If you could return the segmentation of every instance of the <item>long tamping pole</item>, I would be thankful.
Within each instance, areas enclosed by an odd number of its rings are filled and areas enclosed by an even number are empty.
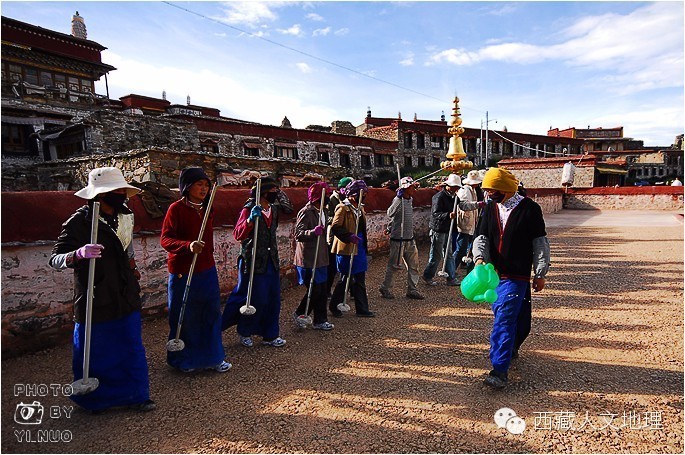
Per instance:
[[[345,288],[344,298],[343,302],[338,305],[338,309],[341,311],[348,311],[351,309],[347,303],[349,289],[352,273],[352,268],[355,256],[357,252],[358,246],[356,243],[353,249],[353,253],[350,258],[349,268]],[[357,210],[357,214],[355,232],[355,236],[359,230],[359,224],[361,216],[361,212],[363,195],[363,191],[360,191],[359,196],[359,200]]]
[[[297,318],[308,324],[312,324],[312,321],[308,314],[311,297],[313,291],[314,281],[320,246],[321,236],[317,236],[316,247],[314,258],[314,262],[312,268],[312,274],[309,285],[308,290],[306,303],[305,310],[304,314]],[[326,188],[322,188],[321,201],[320,205],[319,218],[321,223],[321,218],[324,216],[323,209],[324,211]],[[325,222],[321,224],[325,225]]]
[[[175,338],[167,343],[167,350],[173,352],[183,350],[185,347],[184,341],[180,340],[180,334],[191,283],[198,255],[197,253],[194,253],[188,274],[184,291]],[[201,242],[204,234],[218,185],[214,184],[210,194],[210,197],[205,212],[198,237],[198,242]]]
[[[240,313],[244,315],[252,315],[256,313],[256,308],[251,305],[252,291],[253,287],[255,262],[256,258],[258,235],[259,223],[260,217],[257,217],[254,222],[253,233],[253,244],[251,260],[250,271],[246,304],[240,308]],[[261,198],[261,178],[259,178],[256,183],[255,205],[259,205]]]
[[[75,395],[81,395],[89,393],[95,390],[99,385],[99,380],[96,378],[89,378],[89,366],[91,342],[92,313],[96,258],[90,258],[89,262],[87,290],[84,336],[83,377],[72,384],[72,393]],[[100,204],[94,201],[92,211],[91,231],[90,240],[90,244],[97,244]]]
[[[451,219],[450,227],[447,239],[444,256],[443,262],[442,269],[438,274],[439,276],[444,277],[449,276],[446,272],[446,263],[448,254],[451,254],[452,239],[451,241],[456,216],[455,214],[455,218]],[[454,200],[453,213],[456,213],[457,209],[457,205],[459,200],[457,195],[455,193]]]
[[[404,213],[404,195],[400,199],[401,221],[400,245],[399,248],[397,262],[394,267],[397,269],[401,269],[401,261],[403,256],[404,236],[404,224],[405,220]],[[398,180],[398,186],[400,186],[401,178],[400,168],[399,163],[396,163],[397,172]]]

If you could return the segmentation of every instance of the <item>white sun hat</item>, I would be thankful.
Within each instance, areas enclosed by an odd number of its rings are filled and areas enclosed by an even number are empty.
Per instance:
[[[446,185],[452,187],[456,186],[461,187],[462,185],[460,177],[456,174],[450,174],[447,179],[444,183]]]
[[[417,184],[411,176],[407,176],[400,179],[400,188],[401,188],[405,189],[409,187]]]
[[[113,167],[102,167],[96,168],[90,171],[88,179],[88,185],[75,193],[76,196],[88,200],[94,199],[97,195],[120,189],[125,189],[128,198],[142,191],[126,182],[120,169]]]
[[[472,170],[468,172],[467,177],[461,182],[464,184],[473,185],[482,183],[482,178],[477,170]]]

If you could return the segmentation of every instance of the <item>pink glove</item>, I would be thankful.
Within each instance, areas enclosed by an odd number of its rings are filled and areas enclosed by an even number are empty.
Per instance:
[[[101,252],[104,248],[104,246],[99,244],[87,244],[76,250],[76,254],[75,255],[78,260],[85,259],[101,258]]]
[[[354,234],[351,234],[350,236],[349,243],[355,244],[355,245],[359,243],[361,239],[362,238]]]
[[[317,225],[313,230],[313,234],[316,236],[320,236],[322,235],[324,231],[324,227],[321,225]]]

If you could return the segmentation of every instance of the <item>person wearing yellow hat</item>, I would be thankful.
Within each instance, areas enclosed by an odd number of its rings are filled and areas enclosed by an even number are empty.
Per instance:
[[[550,249],[541,208],[536,202],[517,193],[518,181],[512,173],[502,168],[491,168],[485,174],[482,184],[483,190],[487,192],[490,201],[485,208],[476,232],[472,250],[475,264],[492,263],[499,274],[500,282],[496,290],[498,298],[493,305],[494,321],[490,339],[490,358],[493,368],[485,379],[485,384],[494,388],[504,388],[508,381],[508,371],[512,358],[518,357],[519,348],[530,332],[531,323],[531,270],[534,271],[532,286],[535,293],[545,288],[545,278],[550,262]]]
[[[80,406],[96,414],[113,407],[126,407],[140,411],[152,411],[156,404],[149,398],[150,394],[147,360],[142,340],[141,302],[139,280],[140,276],[135,263],[133,245],[133,212],[126,206],[127,199],[141,191],[126,181],[120,169],[113,167],[101,167],[90,170],[87,186],[74,194],[88,203],[78,209],[64,224],[49,261],[51,267],[58,270],[69,268],[74,270],[74,327],[72,368],[75,380],[83,378],[83,362],[86,352],[84,340],[87,316],[86,302],[89,285],[89,264],[94,261],[93,305],[91,314],[90,339],[89,376],[99,379],[99,386],[92,392],[82,395],[73,395],[69,397]],[[97,225],[97,243],[90,243],[95,201],[99,203],[99,213]]]

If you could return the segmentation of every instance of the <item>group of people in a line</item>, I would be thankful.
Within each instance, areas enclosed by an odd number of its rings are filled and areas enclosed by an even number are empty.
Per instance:
[[[185,373],[207,369],[226,373],[231,367],[224,351],[221,332],[235,325],[240,345],[251,349],[259,336],[262,344],[280,348],[287,343],[280,333],[281,294],[278,226],[281,214],[293,213],[293,206],[274,178],[262,177],[240,212],[232,234],[241,245],[237,265],[237,283],[222,310],[219,282],[214,256],[212,181],[200,167],[183,169],[179,179],[180,198],[169,207],[163,222],[160,243],[167,252],[168,284],[169,341],[177,337],[184,342],[182,350],[167,350],[167,364]],[[118,168],[106,167],[91,170],[87,186],[75,194],[88,201],[65,222],[49,262],[54,269],[74,268],[75,284],[75,322],[72,365],[75,379],[83,378],[87,292],[93,292],[89,375],[99,379],[99,387],[87,394],[71,397],[77,404],[93,412],[123,406],[146,412],[156,407],[149,395],[148,368],[142,341],[140,278],[132,245],[134,222],[126,201],[141,190],[127,183]],[[471,171],[463,181],[452,173],[432,200],[430,224],[431,250],[421,278],[427,285],[436,285],[434,278],[442,258],[446,285],[458,285],[456,265],[473,252],[471,265],[491,261],[500,273],[502,292],[493,307],[495,322],[491,338],[492,370],[485,383],[497,388],[506,385],[509,363],[530,330],[530,271],[534,266],[533,288],[541,291],[549,263],[549,249],[540,207],[533,201],[517,194],[517,180],[508,172],[494,167],[486,173]],[[368,234],[364,201],[368,191],[365,181],[344,177],[334,189],[321,181],[308,188],[306,205],[298,212],[295,224],[296,245],[294,263],[299,283],[307,288],[292,317],[297,327],[326,331],[335,329],[327,316],[342,317],[353,298],[356,317],[375,317],[370,310],[365,280],[368,267]],[[418,186],[410,177],[401,178],[395,197],[387,211],[390,252],[380,296],[395,299],[393,282],[396,271],[407,268],[407,299],[425,299],[418,287],[420,276],[414,228],[413,196]],[[97,243],[91,241],[94,202],[99,206]],[[89,287],[89,263],[95,258],[94,286]],[[253,312],[243,311],[250,304]]]

